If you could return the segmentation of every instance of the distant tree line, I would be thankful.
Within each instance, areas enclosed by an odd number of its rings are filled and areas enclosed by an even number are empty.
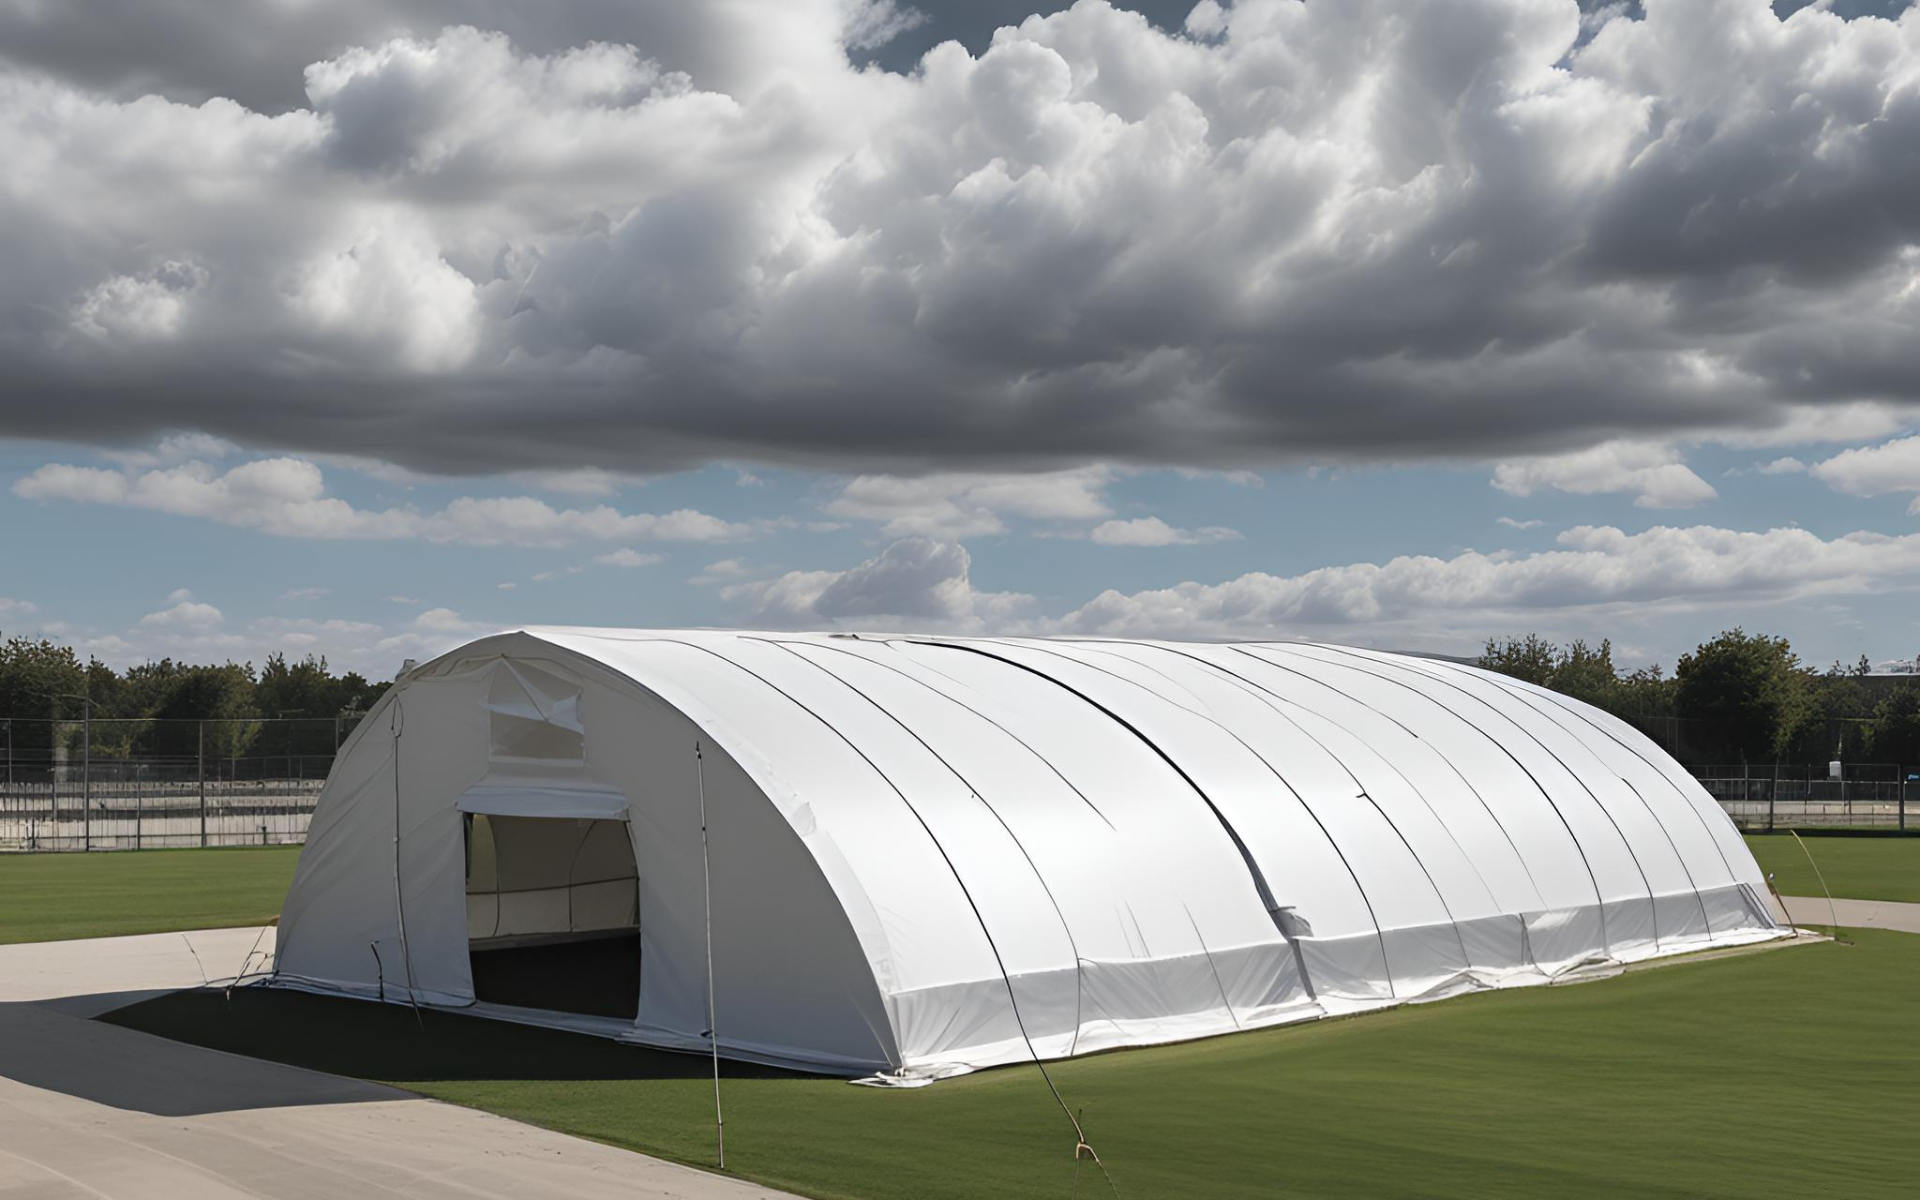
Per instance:
[[[91,701],[93,756],[101,758],[127,757],[133,754],[190,757],[201,752],[199,721],[206,721],[204,751],[209,757],[233,758],[256,754],[326,755],[334,752],[334,717],[358,715],[376,700],[384,689],[355,672],[334,675],[324,658],[310,656],[294,661],[276,652],[257,669],[252,663],[190,664],[164,659],[118,671],[94,658],[83,663],[72,648],[42,639],[16,637],[0,640],[0,719],[10,719],[13,753],[20,759],[48,758],[58,744],[77,754],[80,733],[76,725]],[[267,719],[306,718],[293,724],[264,725]]]
[[[1478,665],[1587,701],[1651,732],[1677,719],[1683,726],[1686,756],[1697,762],[1822,763],[1837,752],[1849,759],[1920,765],[1920,679],[1869,682],[1866,658],[1849,668],[1837,662],[1823,672],[1801,663],[1786,640],[1735,628],[1680,657],[1670,677],[1657,665],[1622,673],[1614,666],[1610,641],[1558,645],[1533,634],[1488,640]],[[207,721],[205,750],[210,757],[244,757],[252,753],[326,756],[334,751],[332,718],[358,716],[385,690],[355,672],[333,674],[324,658],[270,655],[258,669],[252,663],[190,664],[163,658],[118,672],[95,658],[82,662],[72,648],[43,639],[0,639],[0,719],[13,718],[12,745],[17,758],[49,758],[58,737],[77,752],[77,729],[54,723],[78,721],[88,699],[94,715],[93,754],[104,759],[139,754],[190,757],[200,751],[198,721]],[[305,718],[266,732],[265,719]],[[111,718],[159,718],[119,722]]]
[[[1823,672],[1801,663],[1786,638],[1747,633],[1736,627],[1680,657],[1670,677],[1657,665],[1623,673],[1613,665],[1609,640],[1593,647],[1578,639],[1563,647],[1533,635],[1488,640],[1478,665],[1584,700],[1648,731],[1677,717],[1683,723],[1688,758],[1719,763],[1816,763],[1840,754],[1845,759],[1920,765],[1920,679],[1867,681],[1870,665],[1864,656],[1851,667],[1836,662]]]

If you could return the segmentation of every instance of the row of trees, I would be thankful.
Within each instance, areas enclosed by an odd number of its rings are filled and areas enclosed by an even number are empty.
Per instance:
[[[1920,678],[1890,686],[1866,680],[1868,662],[1816,671],[1799,662],[1787,639],[1734,629],[1681,656],[1669,677],[1657,665],[1623,673],[1613,664],[1611,642],[1555,644],[1533,635],[1488,640],[1479,665],[1582,699],[1654,732],[1663,724],[1684,729],[1678,749],[1698,762],[1822,762],[1837,752],[1848,758],[1920,765]],[[199,752],[200,721],[206,721],[207,755],[228,759],[253,753],[324,755],[334,752],[335,718],[358,716],[383,690],[355,672],[334,675],[323,658],[271,655],[259,669],[250,663],[198,665],[159,660],[118,672],[97,660],[82,662],[70,646],[19,637],[0,641],[0,719],[11,718],[11,749],[19,758],[49,757],[57,739],[77,736],[56,722],[77,720],[91,700],[93,753],[106,759],[140,753],[187,757]],[[263,732],[266,719],[301,719]]]
[[[1864,656],[1851,668],[1836,662],[1823,673],[1800,662],[1786,638],[1747,633],[1736,627],[1680,657],[1670,677],[1657,665],[1622,674],[1614,667],[1608,640],[1594,648],[1579,639],[1562,648],[1535,635],[1488,640],[1478,665],[1576,697],[1649,730],[1678,721],[1685,732],[1680,744],[1687,757],[1716,762],[1822,762],[1834,757],[1920,765],[1920,679],[1868,682],[1869,663]]]
[[[92,707],[92,753],[99,758],[124,757],[134,753],[189,757],[201,751],[199,722],[205,721],[206,754],[220,758],[243,757],[250,753],[325,755],[334,751],[334,717],[357,715],[376,700],[381,689],[357,673],[332,674],[323,658],[288,659],[275,653],[259,668],[250,663],[195,665],[164,659],[119,672],[96,659],[82,662],[72,648],[46,640],[15,637],[0,641],[0,719],[9,719],[12,755],[23,760],[50,757],[57,743],[76,751],[79,732],[70,725]],[[305,718],[265,733],[264,719]]]

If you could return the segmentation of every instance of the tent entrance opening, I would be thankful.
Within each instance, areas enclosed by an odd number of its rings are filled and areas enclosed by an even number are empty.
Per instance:
[[[637,1014],[640,977],[640,937],[637,873],[626,821],[467,814],[466,819],[466,888],[470,963],[475,995],[479,1001],[579,1014],[633,1019]]]

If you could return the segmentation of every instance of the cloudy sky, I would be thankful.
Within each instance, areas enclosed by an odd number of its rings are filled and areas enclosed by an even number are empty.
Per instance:
[[[1119,5],[1003,0],[0,0],[0,630],[58,636],[121,666],[157,655],[248,658],[281,647],[380,674],[484,630],[531,623],[879,628],[1312,638],[1470,654],[1489,634],[1613,637],[1627,663],[1661,662],[1731,624],[1787,633],[1810,660],[1913,658],[1920,641],[1920,16],[1906,1],[1245,0]]]

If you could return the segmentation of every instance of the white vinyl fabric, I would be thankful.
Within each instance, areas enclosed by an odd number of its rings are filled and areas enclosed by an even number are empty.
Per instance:
[[[1686,772],[1628,725],[1572,699],[1459,664],[1333,646],[540,628],[482,640],[409,673],[356,732],[327,782],[281,923],[279,983],[447,1006],[473,1003],[461,869],[460,811],[625,819],[635,859],[642,952],[639,1017],[617,1036],[681,1049],[708,1045],[700,800],[709,816],[717,1039],[732,1056],[911,1083],[997,1063],[1177,1040],[1490,988],[1547,982],[1575,970],[1780,936],[1760,897],[1765,881],[1728,819]]]
[[[626,821],[630,805],[625,795],[619,792],[588,789],[534,786],[477,786],[461,794],[454,805],[460,812],[486,815]]]

